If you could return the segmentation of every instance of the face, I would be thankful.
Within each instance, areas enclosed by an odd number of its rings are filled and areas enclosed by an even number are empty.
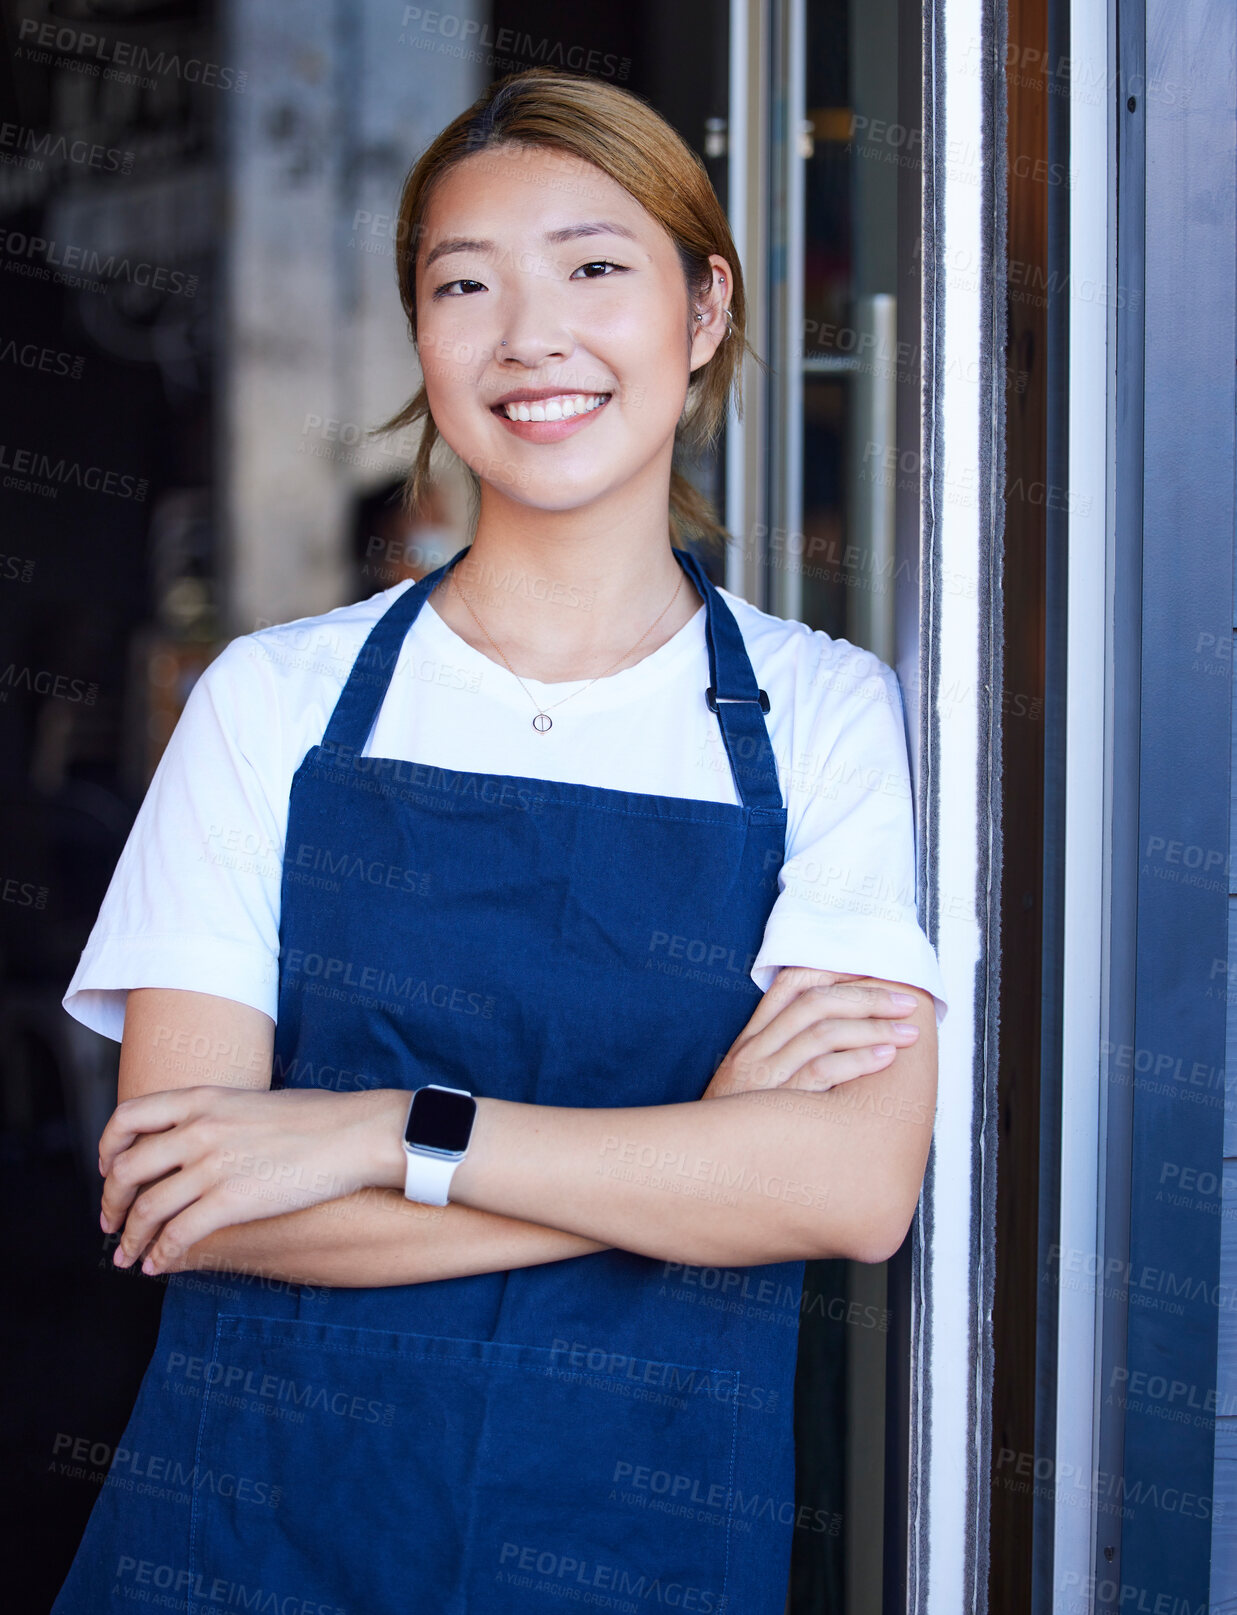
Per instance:
[[[416,271],[418,347],[430,409],[443,439],[482,480],[483,499],[508,499],[547,510],[574,510],[622,489],[668,487],[674,433],[685,403],[690,373],[712,357],[724,325],[705,319],[706,331],[696,330],[680,262],[671,237],[628,192],[591,164],[547,148],[502,147],[464,158],[439,184],[428,207]],[[729,266],[714,256],[726,297],[729,302]],[[547,419],[512,420],[535,411]]]

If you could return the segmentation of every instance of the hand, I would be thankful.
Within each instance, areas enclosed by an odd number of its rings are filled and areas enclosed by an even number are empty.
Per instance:
[[[797,967],[782,967],[701,1097],[713,1098],[769,1088],[791,1088],[820,1092],[860,1076],[886,1068],[900,1048],[915,1043],[919,1028],[899,1018],[914,1010],[919,1001],[909,992],[898,994],[869,977]]]
[[[99,1145],[99,1168],[105,1179],[100,1223],[106,1233],[124,1228],[113,1262],[126,1267],[148,1250],[143,1272],[176,1271],[184,1251],[217,1230],[347,1196],[364,1186],[397,1186],[403,1183],[402,1127],[409,1097],[402,1089],[341,1093],[314,1089],[246,1090],[225,1086],[204,1085],[143,1094],[120,1102],[105,1126]]]

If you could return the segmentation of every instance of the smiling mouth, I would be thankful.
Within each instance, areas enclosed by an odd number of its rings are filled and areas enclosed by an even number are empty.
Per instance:
[[[594,394],[564,394],[542,399],[524,400],[493,406],[492,412],[511,421],[522,422],[550,422],[570,419],[591,413],[605,404],[612,395],[608,393]]]

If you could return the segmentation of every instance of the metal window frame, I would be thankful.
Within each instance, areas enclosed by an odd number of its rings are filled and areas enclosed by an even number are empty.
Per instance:
[[[1104,1096],[1101,1340],[1097,1397],[1099,1470],[1123,1481],[1119,1503],[1096,1521],[1095,1574],[1104,1580],[1186,1608],[1209,1602],[1214,1435],[1205,1416],[1216,1386],[1221,1218],[1204,1203],[1183,1209],[1162,1197],[1163,1166],[1172,1160],[1222,1176],[1224,1092],[1198,1104],[1178,1072],[1224,1071],[1227,991],[1208,999],[1202,988],[1228,954],[1228,890],[1161,878],[1153,838],[1209,849],[1228,870],[1231,680],[1190,677],[1181,653],[1222,601],[1226,626],[1233,585],[1235,451],[1233,417],[1236,144],[1227,76],[1237,44],[1237,21],[1229,7],[1182,7],[1169,0],[1117,0],[1114,79],[1107,103],[1116,133],[1116,399],[1110,695],[1112,703],[1108,996],[1101,1067]],[[1158,1376],[1189,1391],[1182,1405],[1204,1415],[1186,1424],[1166,1420],[1152,1388]]]
[[[768,165],[771,17],[762,0],[729,0],[729,82],[727,170],[729,224],[744,270],[749,340],[759,352],[769,320],[767,213],[761,202]],[[731,401],[725,440],[725,526],[732,536],[725,563],[725,587],[764,608],[767,501],[763,480],[763,457],[767,434],[768,387],[763,372],[748,358],[742,372],[744,415],[741,422]]]
[[[1180,291],[1201,274],[1213,288],[1216,326],[1233,336],[1232,112],[1223,138],[1146,87],[1181,85],[1179,50],[1197,69],[1192,88],[1200,104],[1223,118],[1222,65],[1236,42],[1230,14],[1227,52],[1212,19],[1157,0],[1071,0],[1069,400],[1068,728],[1064,905],[1061,1196],[1055,1264],[1058,1372],[1053,1439],[1051,1576],[1039,1576],[1035,1609],[1124,1606],[1199,1608],[1209,1603],[1210,1521],[1147,1502],[1151,1486],[1210,1498],[1214,1441],[1205,1423],[1188,1427],[1123,1405],[1128,1376],[1164,1374],[1205,1396],[1215,1384],[1218,1311],[1207,1299],[1174,1314],[1129,1302],[1175,1268],[1183,1248],[1198,1275],[1219,1275],[1219,1218],[1197,1215],[1192,1229],[1155,1208],[1163,1161],[1176,1158],[1197,1166],[1222,1157],[1223,1105],[1174,1104],[1138,1055],[1189,1041],[1222,1069],[1226,1012],[1191,1004],[1180,977],[1188,960],[1196,987],[1207,959],[1226,955],[1227,897],[1183,903],[1181,886],[1158,880],[1146,857],[1152,832],[1206,838],[1227,849],[1230,690],[1202,690],[1175,670],[1190,627],[1232,594],[1234,460],[1231,363],[1211,330],[1201,341],[1188,330],[1195,313]],[[1173,539],[1182,501],[1176,466],[1192,465],[1185,503],[1195,502],[1188,556]],[[1226,159],[1230,211],[1200,226],[1200,202],[1224,195]],[[1192,793],[1179,788],[1185,762],[1202,760]],[[1199,388],[1217,405],[1200,431]]]

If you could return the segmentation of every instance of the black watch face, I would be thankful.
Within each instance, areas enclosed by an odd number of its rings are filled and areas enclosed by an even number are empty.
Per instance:
[[[467,1148],[476,1107],[472,1096],[431,1087],[416,1090],[411,1106],[405,1137],[410,1145],[451,1152],[462,1152]]]

